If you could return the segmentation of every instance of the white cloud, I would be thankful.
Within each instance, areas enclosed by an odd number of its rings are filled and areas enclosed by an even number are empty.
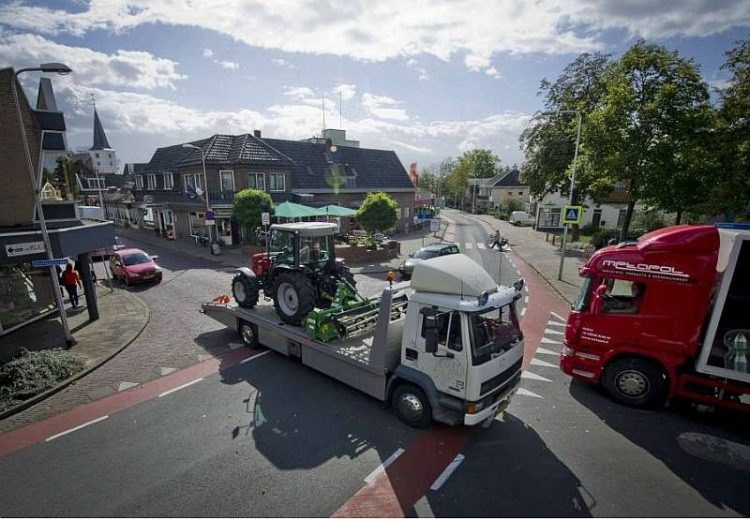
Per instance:
[[[398,107],[401,103],[387,96],[382,96],[369,93],[362,94],[362,106],[371,114],[382,119],[388,119],[400,121],[407,121],[409,118],[404,109]]]
[[[213,52],[211,49],[205,48],[202,53],[203,57],[209,58],[213,56]]]
[[[342,83],[338,85],[334,88],[334,92],[340,95],[342,100],[346,101],[352,99],[356,94],[357,85],[353,84]]]
[[[308,87],[286,87],[286,90],[284,91],[284,95],[290,97],[295,100],[300,101],[314,96],[314,92]]]
[[[223,68],[229,70],[234,70],[239,69],[239,63],[228,61],[221,61],[217,60],[216,63],[218,64]]]
[[[295,69],[294,65],[287,61],[281,58],[275,58],[270,61],[275,65],[291,69]]]
[[[414,69],[418,74],[418,80],[421,81],[428,80],[429,76],[425,68],[418,67],[419,63],[416,59],[412,58],[406,62],[407,67]]]
[[[488,75],[497,79],[501,79],[502,75],[494,66],[490,66],[490,67],[485,69],[484,72]]]
[[[83,47],[75,47],[59,44],[40,36],[28,34],[0,34],[0,61],[18,67],[47,62],[64,61],[73,71],[70,77],[74,77],[76,82],[94,85],[104,85],[125,86],[146,89],[153,89],[163,87],[174,89],[177,82],[188,77],[177,72],[177,62],[164,58],[159,58],[145,51],[119,50],[113,54],[106,54]]]

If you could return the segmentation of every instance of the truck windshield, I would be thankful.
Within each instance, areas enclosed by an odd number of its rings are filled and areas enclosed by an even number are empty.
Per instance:
[[[584,310],[588,306],[588,302],[590,298],[590,292],[591,286],[593,282],[593,277],[584,276],[582,285],[579,293],[576,300],[572,306],[572,310],[580,312]]]
[[[508,305],[498,308],[493,308],[469,314],[469,318],[473,363],[475,365],[481,364],[489,360],[495,355],[500,354],[509,349],[516,343],[523,338],[513,305]]]

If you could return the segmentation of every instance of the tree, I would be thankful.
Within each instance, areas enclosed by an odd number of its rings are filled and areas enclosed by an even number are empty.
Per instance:
[[[421,173],[419,174],[417,182],[417,186],[418,190],[425,192],[436,193],[438,185],[438,177],[429,169],[423,169]]]
[[[381,231],[386,231],[392,228],[396,225],[398,218],[397,210],[398,206],[394,199],[386,193],[382,192],[370,192],[356,213],[355,218],[365,231],[371,234]]]
[[[56,166],[53,172],[49,172],[45,167],[45,181],[49,181],[53,186],[61,192],[63,198],[67,198],[69,194],[75,200],[78,196],[80,191],[77,184],[75,176],[76,170],[76,163],[67,155],[61,155],[56,160]]]
[[[254,229],[261,225],[262,221],[261,216],[263,212],[271,212],[273,205],[271,197],[267,192],[254,189],[245,189],[236,193],[234,197],[232,217],[239,223],[244,232],[244,237],[250,237],[251,242],[255,241]]]
[[[719,166],[717,177],[719,181],[715,184],[708,198],[707,209],[712,214],[724,212],[729,217],[740,215],[750,218],[750,144],[750,78],[750,40],[739,40],[736,47],[726,53],[726,61],[722,68],[731,74],[729,86],[721,92],[721,104],[719,109],[715,131],[717,155]]]
[[[579,111],[583,117],[581,143],[585,142],[586,118],[589,113],[602,105],[606,88],[605,76],[611,66],[610,55],[598,53],[582,53],[572,62],[568,64],[554,83],[542,79],[538,94],[545,97],[543,113],[536,116],[520,138],[525,157],[525,161],[520,171],[521,180],[529,185],[531,194],[538,197],[557,192],[569,197],[571,168],[574,155],[577,129],[577,116],[573,114],[557,114],[561,111]],[[597,198],[611,189],[612,185],[600,176],[596,170],[588,167],[580,161],[577,165],[575,191],[572,202],[577,203],[588,194]]]
[[[505,210],[510,214],[514,211],[523,211],[526,209],[526,205],[520,200],[516,198],[511,198],[505,201],[503,205]]]
[[[466,167],[471,173],[471,177],[482,178],[490,178],[496,175],[501,161],[499,157],[493,154],[491,150],[478,148],[466,151],[458,158],[456,167]]]
[[[681,180],[673,177],[684,172],[681,166],[685,163],[692,135],[705,127],[708,102],[708,90],[693,60],[681,58],[677,52],[671,52],[662,47],[639,40],[606,73],[605,93],[602,105],[594,110],[588,119],[585,148],[580,149],[585,159],[581,162],[601,173],[606,180],[625,183],[629,201],[619,239],[626,240],[635,204],[642,199],[654,201],[659,207],[666,205],[661,187],[666,182],[677,183]]]

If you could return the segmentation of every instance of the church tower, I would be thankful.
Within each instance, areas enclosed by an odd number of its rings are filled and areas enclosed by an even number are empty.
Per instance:
[[[115,174],[117,166],[116,152],[111,147],[109,143],[97,111],[94,105],[93,145],[89,151],[91,159],[91,166],[100,174]]]

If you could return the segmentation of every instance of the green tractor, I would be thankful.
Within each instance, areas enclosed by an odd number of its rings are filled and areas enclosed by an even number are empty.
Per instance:
[[[354,277],[342,260],[335,257],[334,234],[337,228],[336,224],[321,222],[273,224],[270,229],[270,235],[266,237],[266,251],[252,256],[252,268],[241,267],[232,282],[232,293],[238,305],[245,308],[252,308],[257,305],[261,289],[267,299],[272,297],[276,311],[284,322],[293,325],[300,325],[307,314],[315,308],[328,308],[334,300],[341,282],[348,284],[356,293]]]

